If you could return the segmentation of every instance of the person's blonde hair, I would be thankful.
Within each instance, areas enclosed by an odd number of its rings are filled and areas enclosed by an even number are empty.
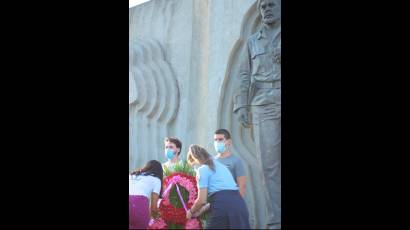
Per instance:
[[[206,149],[198,145],[194,144],[189,146],[189,150],[187,156],[187,160],[191,165],[195,163],[195,161],[197,161],[207,165],[211,170],[215,171],[215,168],[214,163],[212,157],[206,150]]]

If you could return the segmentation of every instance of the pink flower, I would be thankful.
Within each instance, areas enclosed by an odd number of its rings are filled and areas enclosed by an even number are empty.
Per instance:
[[[167,229],[167,225],[163,219],[161,218],[156,219],[158,220],[151,219],[149,223],[149,229]]]
[[[167,197],[163,197],[162,202],[161,201],[160,205],[169,205],[170,203],[168,197],[167,195]]]
[[[151,229],[167,228],[168,220],[173,223],[186,224],[185,227],[187,229],[201,229],[201,224],[198,219],[192,219],[187,221],[185,218],[185,212],[184,208],[176,208],[171,205],[169,198],[169,194],[172,188],[177,184],[179,188],[184,187],[188,193],[188,199],[185,204],[188,209],[192,207],[198,194],[195,177],[181,173],[173,173],[164,179],[164,184],[166,187],[166,192],[163,193],[163,198],[160,204],[160,211],[162,218],[162,223],[157,221],[150,226]],[[165,219],[167,222],[164,222]]]
[[[201,229],[200,224],[201,223],[197,220],[199,219],[193,218],[191,219],[190,219],[186,222],[185,227],[185,229]]]

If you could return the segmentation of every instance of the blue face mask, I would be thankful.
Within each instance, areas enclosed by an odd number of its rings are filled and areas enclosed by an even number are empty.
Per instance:
[[[219,153],[221,153],[225,152],[225,146],[224,142],[214,142],[215,151]]]
[[[175,154],[175,152],[171,149],[166,149],[165,152],[165,156],[166,156],[168,160],[172,160]]]

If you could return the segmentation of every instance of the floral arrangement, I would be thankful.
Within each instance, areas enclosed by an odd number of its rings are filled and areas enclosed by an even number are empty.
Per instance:
[[[149,225],[149,229],[202,229],[202,226],[201,221],[195,218],[186,221],[186,222],[183,226],[181,225],[171,223],[167,224],[162,218],[157,218],[159,219],[153,219],[151,220]]]
[[[198,195],[198,190],[196,184],[195,171],[190,167],[186,161],[175,165],[173,170],[164,167],[164,173],[165,177],[163,181],[164,184],[162,198],[159,202],[159,208],[160,216],[156,219],[152,219],[149,225],[149,229],[202,229],[204,218],[203,216],[196,218],[186,219],[186,213],[193,205]]]

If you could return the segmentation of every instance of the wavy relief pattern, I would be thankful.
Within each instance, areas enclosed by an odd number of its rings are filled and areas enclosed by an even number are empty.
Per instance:
[[[150,159],[164,159],[163,154],[163,139],[170,133],[169,126],[175,119],[180,103],[178,83],[170,64],[165,59],[165,55],[162,47],[158,41],[152,40],[148,40],[135,39],[130,42],[129,58],[130,62],[129,69],[129,103],[130,147],[129,166],[130,170],[141,166]]]

